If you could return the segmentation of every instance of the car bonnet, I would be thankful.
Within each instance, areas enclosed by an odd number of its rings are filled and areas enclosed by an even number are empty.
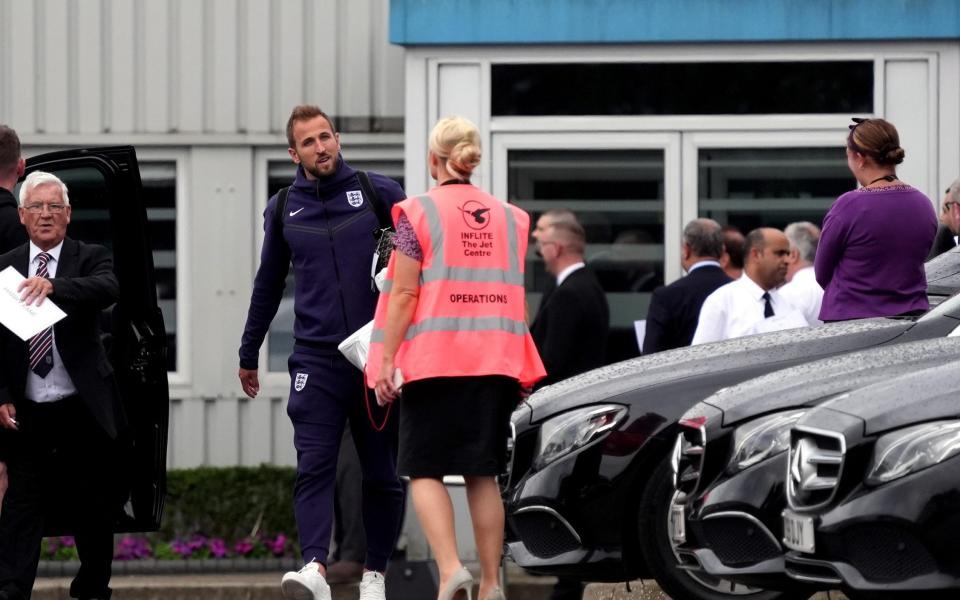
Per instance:
[[[863,387],[821,405],[821,409],[844,413],[861,419],[864,423],[864,434],[868,436],[928,421],[956,418],[960,413],[960,404],[957,400],[960,395],[960,361],[954,361],[946,364],[917,371],[889,380]]]
[[[798,407],[825,400],[832,396],[929,367],[960,360],[960,336],[885,346],[832,357],[773,372],[718,391],[703,401],[723,411],[722,426],[727,427],[764,414]]]
[[[861,349],[888,341],[910,327],[913,321],[877,318],[781,331],[671,350],[624,361],[596,369],[543,388],[526,400],[531,409],[531,419],[535,422],[554,414],[580,406],[607,401],[616,402],[623,394],[739,368],[746,364],[773,363],[811,356],[815,357]]]

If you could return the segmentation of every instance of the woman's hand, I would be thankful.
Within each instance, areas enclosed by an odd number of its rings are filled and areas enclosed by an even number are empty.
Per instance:
[[[384,406],[397,398],[399,394],[399,390],[394,384],[394,374],[395,370],[394,361],[390,358],[384,357],[381,364],[381,368],[375,383],[375,392],[379,406]]]

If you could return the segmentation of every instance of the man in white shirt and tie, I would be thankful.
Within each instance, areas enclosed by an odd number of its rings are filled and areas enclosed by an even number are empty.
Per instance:
[[[789,241],[784,233],[774,228],[757,228],[747,235],[744,250],[745,262],[743,275],[738,279],[717,289],[704,301],[692,345],[729,339],[757,333],[807,325],[806,320],[777,290],[785,281],[790,254]]]

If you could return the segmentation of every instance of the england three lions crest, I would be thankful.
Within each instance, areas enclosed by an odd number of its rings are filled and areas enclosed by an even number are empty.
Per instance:
[[[294,385],[294,389],[298,392],[303,390],[306,385],[308,377],[308,373],[297,373],[295,379]]]
[[[348,203],[353,207],[360,207],[363,203],[363,199],[362,192],[358,190],[353,191],[347,191],[346,196]]]

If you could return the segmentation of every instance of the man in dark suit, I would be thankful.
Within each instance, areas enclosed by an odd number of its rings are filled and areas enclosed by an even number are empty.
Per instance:
[[[956,179],[946,191],[941,208],[940,223],[931,251],[927,258],[929,260],[960,245],[960,179]]]
[[[724,235],[720,225],[711,219],[702,218],[691,221],[684,227],[681,254],[682,266],[689,275],[654,291],[647,315],[643,354],[651,353],[690,345],[697,326],[701,307],[706,297],[721,286],[733,280],[722,269],[719,260],[724,251]]]
[[[609,309],[604,292],[595,275],[584,263],[585,233],[575,214],[567,209],[556,209],[547,212],[539,218],[533,233],[537,253],[543,258],[547,272],[555,278],[555,285],[548,286],[531,326],[531,334],[543,361],[547,374],[537,385],[539,387],[562,380],[603,365],[609,331]],[[580,600],[585,586],[580,580],[561,576],[551,593],[551,600]]]
[[[56,303],[68,316],[25,342],[4,327],[0,327],[0,425],[5,429],[8,460],[9,486],[0,515],[0,600],[28,600],[36,574],[41,539],[47,517],[69,519],[82,563],[69,593],[80,600],[108,599],[113,549],[112,525],[122,502],[116,482],[116,439],[126,425],[113,372],[100,339],[99,323],[101,311],[115,303],[120,293],[109,250],[101,246],[89,245],[64,237],[71,213],[66,186],[54,175],[35,171],[28,176],[21,190],[19,216],[31,242],[0,256],[0,271],[11,266],[27,278],[18,286],[23,303],[39,305],[48,299]]]
[[[543,301],[531,326],[531,333],[539,351],[548,375],[538,385],[546,385],[603,365],[609,327],[609,310],[605,294],[593,272],[584,263],[585,235],[583,228],[576,220],[564,219],[551,222],[542,232],[538,231],[535,236],[537,252],[543,257],[547,271],[556,278],[556,287]]]
[[[12,192],[18,180],[24,174],[25,162],[21,155],[21,147],[19,139],[15,131],[8,126],[0,124],[0,255],[27,241],[26,233],[19,220],[17,202]]]

